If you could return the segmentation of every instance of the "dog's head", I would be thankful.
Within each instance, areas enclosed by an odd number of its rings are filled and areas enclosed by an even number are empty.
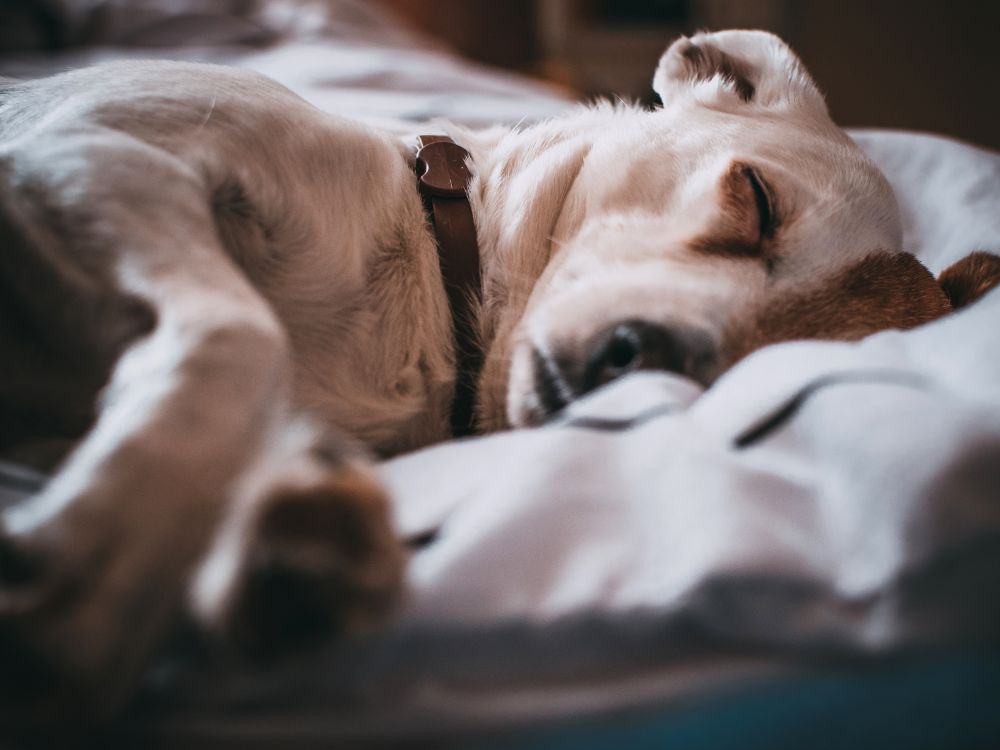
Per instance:
[[[948,301],[929,272],[913,256],[901,252],[901,226],[893,191],[878,169],[830,118],[821,94],[795,55],[779,38],[763,32],[735,31],[700,35],[675,42],[661,59],[653,81],[664,108],[621,117],[593,143],[567,195],[555,232],[559,245],[534,288],[511,340],[507,410],[514,425],[537,423],[573,399],[620,375],[642,368],[670,369],[707,385],[749,352],[773,342],[803,338],[856,339],[885,328],[915,326],[948,312]]]

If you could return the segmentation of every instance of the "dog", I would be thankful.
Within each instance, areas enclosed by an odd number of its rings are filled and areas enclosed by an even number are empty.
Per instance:
[[[126,699],[149,656],[181,613],[246,651],[263,654],[381,620],[399,597],[406,557],[366,454],[390,455],[446,439],[460,356],[434,234],[417,186],[413,143],[317,110],[265,76],[201,64],[127,61],[32,81],[0,83],[0,356],[0,454],[55,472],[40,493],[5,513],[0,524],[0,649],[7,690],[22,696],[31,677],[44,698],[74,702],[97,714],[112,712]],[[768,32],[731,31],[683,37],[666,50],[653,76],[663,107],[595,104],[528,127],[449,132],[468,155],[468,200],[478,236],[481,293],[470,309],[481,366],[474,380],[477,431],[540,425],[575,399],[635,369],[662,368],[708,385],[748,353],[774,342],[800,338],[857,339],[882,329],[920,326],[952,309],[943,288],[915,258],[903,251],[894,193],[878,169],[831,120],[821,95],[793,51]],[[998,259],[982,253],[945,276],[955,297],[967,302],[1000,280]]]

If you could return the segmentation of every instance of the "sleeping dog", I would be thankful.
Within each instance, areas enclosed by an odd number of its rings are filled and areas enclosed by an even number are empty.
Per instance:
[[[465,190],[479,244],[478,292],[466,305],[475,357],[463,357],[452,315],[464,302],[446,291],[436,236],[417,186],[414,144],[316,110],[273,81],[247,71],[181,63],[119,63],[28,82],[0,81],[0,455],[55,471],[43,491],[5,514],[0,525],[0,653],[8,686],[30,674],[46,697],[82,696],[100,711],[119,704],[155,646],[180,612],[247,649],[266,653],[333,631],[356,628],[384,616],[398,596],[405,556],[391,529],[386,501],[363,456],[408,450],[447,438],[456,383],[474,383],[474,422],[478,432],[539,424],[574,399],[631,370],[660,367],[707,385],[753,349],[793,338],[856,339],[885,328],[918,326],[949,311],[949,299],[923,265],[901,250],[901,225],[892,191],[881,173],[830,119],[821,95],[795,55],[776,37],[760,32],[725,32],[680,39],[666,51],[655,72],[654,87],[665,105],[654,110],[598,104],[532,127],[449,133],[464,152],[453,168],[470,176]],[[950,288],[968,289],[1000,279],[997,260],[983,255],[949,272]]]

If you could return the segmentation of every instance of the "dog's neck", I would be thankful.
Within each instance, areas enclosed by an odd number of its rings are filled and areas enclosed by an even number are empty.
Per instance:
[[[556,119],[525,128],[499,128],[477,133],[454,129],[449,135],[470,153],[473,177],[468,194],[476,225],[480,252],[483,297],[476,316],[478,335],[486,357],[477,383],[477,430],[488,432],[508,427],[506,408],[508,371],[512,338],[534,289],[562,239],[570,235],[577,228],[579,211],[567,203],[574,182],[594,141],[596,132],[614,114],[610,108],[601,108],[585,118]]]
[[[474,309],[481,299],[481,271],[475,225],[468,199],[467,192],[471,178],[467,163],[469,153],[447,136],[419,136],[416,163],[419,190],[426,210],[429,214],[437,245],[439,266],[452,317],[456,374],[450,419],[452,435],[459,438],[475,431],[474,409],[476,384],[482,364],[482,354],[477,337]]]

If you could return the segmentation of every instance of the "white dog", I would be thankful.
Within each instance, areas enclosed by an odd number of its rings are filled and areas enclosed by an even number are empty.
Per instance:
[[[352,441],[386,455],[449,437],[449,411],[458,378],[452,317],[431,227],[417,188],[413,144],[316,110],[273,81],[245,71],[180,63],[119,63],[28,82],[0,81],[0,358],[0,454],[59,470],[40,494],[4,515],[0,529],[0,652],[7,678],[45,668],[47,696],[80,693],[102,709],[120,702],[152,649],[186,601],[197,620],[251,648],[269,650],[303,637],[364,623],[385,613],[399,591],[404,555],[392,533],[384,498]],[[482,366],[474,377],[478,430],[537,424],[578,396],[632,369],[659,367],[708,383],[748,352],[773,341],[806,337],[857,338],[882,328],[915,326],[947,312],[949,302],[929,273],[902,248],[894,195],[878,170],[829,118],[822,97],[794,54],[778,38],[762,32],[723,32],[679,40],[666,52],[654,76],[663,109],[597,105],[533,127],[450,134],[468,152],[469,200],[479,242],[481,297],[471,309]]]

